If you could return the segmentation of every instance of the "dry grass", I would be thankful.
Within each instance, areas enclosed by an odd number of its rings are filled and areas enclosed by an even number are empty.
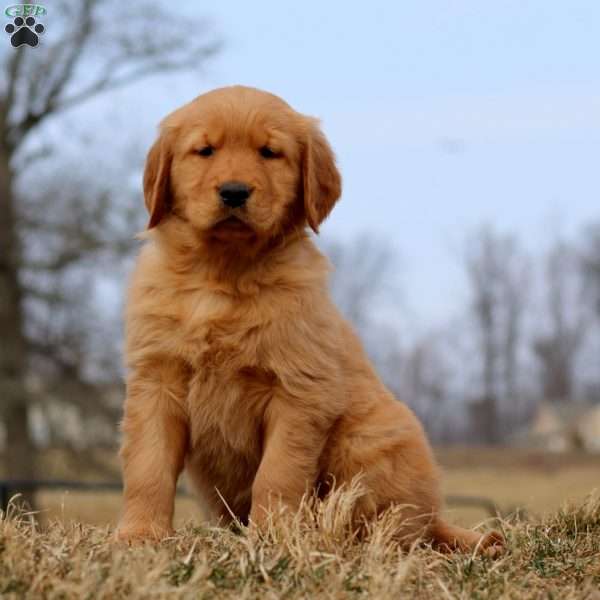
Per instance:
[[[444,467],[445,492],[450,495],[479,496],[493,500],[505,515],[518,508],[534,518],[540,518],[559,509],[565,501],[581,502],[600,481],[600,456],[575,453],[560,455],[528,450],[504,448],[437,448],[437,454]],[[116,522],[121,506],[120,494],[66,491],[40,491],[36,500],[46,519],[58,518],[99,525]],[[484,510],[477,508],[466,508],[449,505],[448,519],[466,526],[474,526],[490,516]],[[197,504],[192,498],[179,496],[176,505],[176,523],[180,526],[191,520],[197,523],[200,515]],[[82,471],[72,472],[56,468],[64,464],[60,454],[49,454],[44,470],[51,477],[80,479]],[[116,452],[98,458],[104,461],[114,460]]]
[[[501,524],[508,539],[508,553],[499,560],[460,555],[444,556],[428,548],[416,548],[403,553],[392,536],[398,525],[399,514],[391,512],[375,523],[366,538],[359,542],[350,534],[348,526],[351,506],[360,488],[338,492],[325,502],[307,501],[294,519],[276,520],[262,537],[242,527],[231,529],[185,526],[174,537],[158,545],[146,545],[130,548],[113,544],[110,527],[97,527],[58,520],[41,529],[33,524],[27,515],[13,508],[0,520],[0,598],[9,598],[257,598],[380,598],[558,598],[562,599],[600,598],[600,499],[592,496],[577,506],[567,507],[538,521]]]

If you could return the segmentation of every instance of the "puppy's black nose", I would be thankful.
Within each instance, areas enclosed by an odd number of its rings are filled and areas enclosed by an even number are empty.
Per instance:
[[[223,184],[218,188],[219,195],[225,205],[231,208],[237,208],[244,205],[251,194],[253,190],[246,184],[241,182],[231,181]]]

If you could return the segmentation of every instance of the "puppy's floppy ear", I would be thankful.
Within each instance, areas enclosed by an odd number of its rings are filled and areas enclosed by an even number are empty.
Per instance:
[[[325,137],[319,128],[317,119],[306,118],[307,127],[305,136],[302,161],[302,182],[304,209],[307,221],[311,228],[317,233],[320,223],[327,217],[341,193],[341,177],[335,163],[335,156]]]
[[[150,150],[146,160],[143,182],[145,204],[150,215],[150,219],[147,228],[150,229],[156,226],[167,213],[171,206],[170,173],[172,156],[170,135],[163,131]]]

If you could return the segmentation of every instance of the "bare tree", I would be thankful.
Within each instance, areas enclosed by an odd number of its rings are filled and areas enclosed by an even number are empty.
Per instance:
[[[544,398],[551,401],[565,402],[573,399],[575,394],[575,368],[590,321],[591,315],[585,282],[582,278],[582,271],[580,267],[580,258],[574,247],[562,240],[557,240],[550,249],[544,261],[544,286],[543,290],[545,309],[542,314],[545,318],[539,326],[542,330],[534,339],[534,350],[540,364],[541,390]]]
[[[401,369],[403,398],[410,399],[411,405],[423,423],[429,435],[436,441],[445,440],[447,432],[445,411],[452,392],[450,385],[452,376],[447,360],[448,350],[445,346],[445,340],[441,334],[429,334],[418,339],[405,354]]]
[[[591,225],[584,234],[584,244],[582,258],[583,275],[586,283],[586,288],[593,299],[596,313],[600,318],[600,223],[596,223]]]
[[[133,5],[107,0],[53,2],[52,27],[48,27],[38,48],[3,46],[0,67],[0,275],[0,379],[1,415],[6,431],[6,464],[9,477],[32,477],[35,470],[35,450],[29,426],[31,407],[37,395],[58,392],[37,384],[51,372],[63,388],[76,385],[88,394],[63,393],[61,397],[78,402],[86,402],[102,411],[86,378],[84,357],[93,354],[76,323],[94,323],[93,315],[77,315],[91,309],[89,299],[77,298],[82,289],[76,283],[79,274],[102,259],[113,260],[132,233],[128,226],[126,237],[122,226],[127,214],[107,209],[116,205],[107,189],[97,188],[92,197],[83,195],[90,186],[75,177],[80,164],[54,165],[54,176],[28,187],[24,179],[33,164],[53,152],[70,137],[65,131],[59,140],[49,134],[47,124],[56,124],[67,112],[92,99],[157,74],[166,74],[200,67],[218,48],[205,22],[166,14],[156,3],[142,1]],[[121,230],[116,222],[120,213]]]
[[[399,260],[391,244],[376,238],[371,234],[360,234],[348,241],[322,241],[325,252],[333,264],[334,268],[330,278],[330,285],[333,298],[340,310],[356,329],[371,359],[375,364],[378,371],[388,386],[398,394],[401,389],[399,378],[399,367],[402,356],[399,327],[401,309],[398,270]]]
[[[527,300],[527,288],[526,283],[529,270],[528,262],[514,237],[497,233],[489,227],[484,227],[468,239],[464,263],[470,288],[472,313],[477,337],[477,354],[474,358],[480,366],[480,390],[476,393],[471,406],[476,427],[486,442],[497,443],[502,436],[501,408],[508,404],[514,405],[518,400],[518,355],[522,333],[523,315]]]
[[[394,293],[397,283],[395,272],[398,262],[392,247],[387,243],[377,239],[371,234],[361,234],[347,242],[334,241],[324,242],[324,248],[334,267],[330,280],[331,291],[337,305],[346,317],[359,329],[365,327],[372,319],[379,303],[387,296]]]

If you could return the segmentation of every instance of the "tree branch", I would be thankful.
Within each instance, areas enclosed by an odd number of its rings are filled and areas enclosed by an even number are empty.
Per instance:
[[[113,35],[94,22],[93,13],[100,0],[82,0],[76,15],[71,15],[70,20],[75,22],[70,28],[76,34],[69,36],[69,41],[48,48],[45,61],[34,61],[29,70],[35,72],[25,75],[28,85],[22,117],[10,126],[6,133],[15,148],[19,145],[26,135],[49,116],[64,111],[101,94],[121,88],[156,74],[179,71],[196,67],[205,59],[213,55],[221,46],[216,42],[199,45],[185,42],[179,34],[180,26],[189,26],[189,23],[180,23],[157,9],[148,11],[148,18],[143,20],[134,31],[129,27],[119,34]],[[81,90],[68,94],[70,85],[85,56],[90,57],[89,46],[94,39],[102,56],[106,56],[98,76]],[[121,73],[123,65],[134,65],[128,73]],[[15,80],[22,69],[11,63],[15,70]],[[161,25],[163,33],[157,36],[152,33]],[[15,105],[14,98],[5,108],[9,111]]]
[[[182,71],[191,68],[197,64],[197,58],[187,58],[180,61],[167,61],[146,65],[119,77],[112,78],[108,74],[86,88],[61,101],[53,108],[53,112],[58,112],[63,111],[88,100],[98,95],[127,86],[151,76],[166,72]],[[204,57],[209,57],[217,51],[218,47],[216,44],[214,48],[207,48]]]
[[[2,102],[3,106],[3,120],[7,116],[7,112],[13,104],[16,92],[18,75],[21,63],[22,63],[24,54],[24,48],[19,48],[12,54],[7,66],[7,90]]]

